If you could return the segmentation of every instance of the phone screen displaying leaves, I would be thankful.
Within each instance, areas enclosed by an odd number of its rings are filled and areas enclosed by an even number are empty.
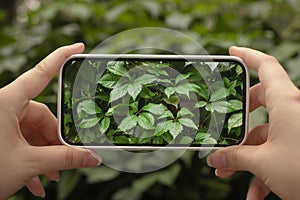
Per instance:
[[[117,145],[160,146],[171,145],[175,146],[186,145],[194,146],[211,145],[222,146],[238,144],[243,140],[245,132],[246,114],[246,72],[244,67],[240,62],[233,60],[196,60],[173,59],[121,58],[112,59],[106,58],[74,58],[67,61],[62,69],[61,104],[61,135],[68,144],[101,146],[112,144]]]

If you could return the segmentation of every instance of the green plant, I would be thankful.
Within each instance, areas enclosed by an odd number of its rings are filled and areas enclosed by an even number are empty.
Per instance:
[[[94,60],[86,61],[70,61],[64,70],[64,120],[64,136],[73,143],[98,144],[108,143],[125,144],[155,144],[159,145],[174,144],[218,144],[238,143],[242,135],[243,116],[244,84],[245,75],[241,66],[235,62],[226,62],[214,63],[193,61],[195,62],[174,62],[152,61],[143,60],[139,61],[125,60],[105,62]]]

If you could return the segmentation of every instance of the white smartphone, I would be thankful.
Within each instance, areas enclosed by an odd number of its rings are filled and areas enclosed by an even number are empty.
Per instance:
[[[174,55],[153,55],[131,54],[118,55],[112,54],[78,54],[68,58],[60,70],[58,98],[58,131],[60,140],[64,144],[91,148],[137,150],[176,149],[189,149],[193,150],[218,148],[241,144],[245,141],[248,129],[249,77],[245,64],[240,58],[231,56]]]

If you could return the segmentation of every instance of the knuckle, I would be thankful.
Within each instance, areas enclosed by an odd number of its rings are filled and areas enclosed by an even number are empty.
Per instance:
[[[239,153],[240,149],[236,147],[234,148],[233,149],[232,154],[231,159],[232,157],[231,164],[232,164],[234,169],[240,169],[239,162],[239,155],[240,151]]]
[[[266,55],[265,62],[271,63],[274,64],[278,64],[279,63],[277,59],[273,56],[269,55]]]
[[[40,103],[39,103],[41,111],[45,113],[50,111],[50,110],[46,104]]]
[[[62,59],[65,60],[69,57],[68,50],[69,50],[68,46],[62,46],[64,47],[60,47],[55,50],[54,53]]]
[[[66,169],[70,169],[73,164],[74,160],[74,151],[70,148],[69,147],[66,151],[64,163],[64,168]]]
[[[228,162],[230,168],[236,170],[247,170],[248,168],[247,164],[245,163],[251,163],[253,159],[252,154],[250,155],[243,155],[243,153],[247,152],[247,150],[248,146],[244,146],[243,145],[239,146],[233,146],[228,159],[229,160],[229,164]]]
[[[48,120],[45,121],[45,119],[48,119],[49,112],[50,114],[51,112],[47,105],[39,102],[34,102],[34,105],[38,106],[39,112],[39,116],[33,123],[39,127],[42,127],[48,123]]]
[[[48,80],[51,80],[51,78],[49,74],[47,73],[45,65],[43,61],[42,61],[36,65],[33,69],[42,74],[42,76]]]

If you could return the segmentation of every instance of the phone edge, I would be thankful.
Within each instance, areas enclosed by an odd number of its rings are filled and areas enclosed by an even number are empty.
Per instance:
[[[59,71],[58,84],[57,107],[57,120],[58,124],[57,129],[58,138],[63,145],[80,147],[82,148],[100,150],[98,149],[111,150],[126,150],[130,151],[151,150],[187,150],[202,151],[223,149],[232,145],[222,147],[218,146],[191,147],[191,146],[172,147],[154,146],[118,146],[114,145],[108,146],[94,146],[74,145],[67,143],[63,138],[61,132],[61,101],[62,79],[62,74],[63,68],[68,61],[75,58],[115,58],[146,58],[158,59],[162,58],[167,59],[192,59],[215,60],[224,60],[229,59],[240,62],[243,66],[245,70],[246,74],[246,100],[245,131],[243,140],[237,145],[243,145],[246,141],[248,136],[249,122],[249,110],[250,96],[249,92],[250,86],[250,78],[248,69],[244,61],[240,58],[236,56],[222,55],[165,55],[143,54],[75,54],[68,57],[62,65]]]

